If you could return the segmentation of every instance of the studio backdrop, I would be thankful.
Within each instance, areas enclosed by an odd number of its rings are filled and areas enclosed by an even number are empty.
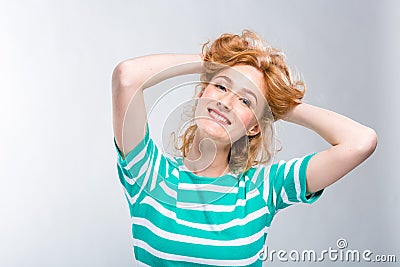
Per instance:
[[[131,223],[126,201],[116,172],[116,152],[113,145],[111,94],[111,77],[114,67],[122,60],[153,53],[200,53],[202,44],[226,32],[239,34],[244,29],[254,30],[270,43],[286,52],[288,65],[301,74],[307,85],[305,102],[338,112],[375,129],[379,137],[377,150],[369,159],[341,180],[325,190],[320,200],[313,205],[296,205],[279,213],[272,224],[267,241],[269,251],[313,250],[317,252],[332,249],[370,250],[375,255],[395,255],[400,262],[399,203],[400,173],[398,159],[399,139],[399,107],[400,39],[398,28],[400,24],[400,5],[398,1],[327,0],[251,1],[127,1],[56,1],[43,0],[39,1],[0,1],[0,266],[10,267],[47,266],[134,266],[130,237]],[[275,155],[274,160],[289,159],[325,149],[330,145],[311,131],[293,124],[278,122],[275,126],[282,151]],[[175,83],[167,81],[144,93],[148,110],[153,108],[164,114],[169,113],[174,100],[159,101],[161,95]],[[396,263],[344,262],[327,258],[320,266],[395,266]],[[265,261],[265,266],[309,266],[310,262],[281,261],[276,256]],[[161,125],[164,119],[149,115],[149,123],[155,129]],[[159,130],[154,130],[154,140],[162,146],[163,137]],[[192,87],[178,97],[189,98],[194,94]],[[347,246],[338,249],[338,240]]]

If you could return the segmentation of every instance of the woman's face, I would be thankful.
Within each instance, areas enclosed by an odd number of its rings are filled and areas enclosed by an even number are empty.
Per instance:
[[[196,108],[195,115],[196,122],[200,131],[204,134],[204,137],[209,137],[217,142],[225,144],[231,144],[246,134],[251,136],[257,134],[260,130],[258,123],[258,119],[261,115],[266,103],[264,96],[265,92],[264,78],[262,73],[254,67],[247,65],[236,65],[222,70],[215,75],[205,89],[199,95],[198,104]]]

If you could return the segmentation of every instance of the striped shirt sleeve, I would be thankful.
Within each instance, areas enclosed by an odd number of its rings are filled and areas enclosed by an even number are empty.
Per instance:
[[[165,163],[166,159],[153,141],[149,134],[149,127],[146,122],[146,132],[144,137],[124,158],[114,139],[114,144],[117,154],[117,168],[120,181],[123,186],[127,199],[131,205],[134,205],[142,192],[149,192],[153,190],[156,185],[159,178],[165,176],[166,168],[159,168],[161,163]]]
[[[270,171],[269,176],[270,184],[273,188],[272,200],[275,207],[275,211],[277,212],[296,203],[305,203],[310,204],[315,202],[320,197],[323,192],[323,189],[317,192],[307,195],[306,190],[306,171],[309,161],[315,153],[300,158],[296,158],[286,162],[285,161],[281,161],[277,164],[272,165]]]

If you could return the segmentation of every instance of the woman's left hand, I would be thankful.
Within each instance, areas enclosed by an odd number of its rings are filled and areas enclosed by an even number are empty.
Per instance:
[[[332,145],[329,149],[319,152],[311,158],[307,170],[307,193],[316,192],[328,186],[341,178],[368,158],[375,150],[377,143],[377,136],[374,130],[338,113],[311,105],[306,103],[302,103],[297,105],[289,111],[283,120],[301,125],[314,131]]]

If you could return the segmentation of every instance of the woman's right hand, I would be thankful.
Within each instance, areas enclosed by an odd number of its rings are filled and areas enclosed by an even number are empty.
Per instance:
[[[143,90],[152,86],[166,79],[181,75],[199,73],[204,71],[203,61],[201,55],[185,54],[156,54],[126,60],[118,64],[113,71],[112,81],[113,126],[115,139],[119,149],[125,155],[129,153],[144,137],[145,133],[145,127],[147,120],[147,113],[145,107],[143,95]]]

